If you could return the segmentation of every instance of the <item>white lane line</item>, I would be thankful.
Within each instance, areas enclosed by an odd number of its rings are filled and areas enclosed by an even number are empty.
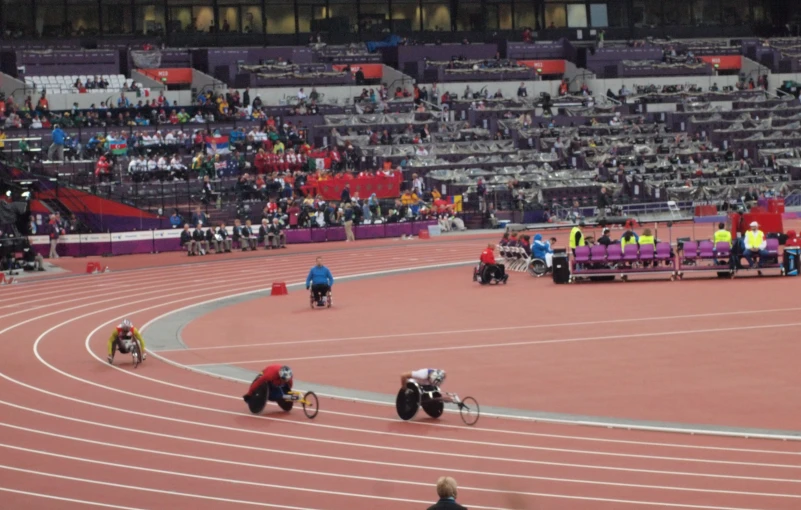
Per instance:
[[[346,457],[307,453],[294,450],[279,450],[247,444],[228,443],[185,436],[179,436],[140,429],[127,426],[118,426],[101,422],[86,420],[39,410],[0,400],[0,404],[38,415],[96,427],[124,432],[128,431],[142,435],[211,446],[252,451],[289,456],[336,461],[374,466],[415,469],[413,470],[429,470],[439,473],[445,472],[472,475],[529,480],[532,476],[515,473],[487,472],[448,467],[440,467],[427,463],[412,466],[401,463],[361,459],[352,456]],[[546,461],[532,461],[531,464],[552,467],[572,468],[612,472],[675,476],[756,482],[770,482],[796,484],[801,483],[800,479],[791,479],[705,473],[644,469],[611,466],[591,465]],[[12,425],[2,424],[5,426],[16,427]]]
[[[335,354],[301,357],[282,357],[280,361],[300,361],[349,358],[353,357],[409,354],[477,349],[516,347],[523,346],[585,342],[642,338],[648,338],[708,333],[715,333],[737,331],[788,328],[801,326],[801,321],[796,323],[772,324],[718,328],[697,329],[616,335],[582,337],[516,342],[450,346],[402,350],[381,351]],[[224,365],[238,365],[261,364],[276,360],[274,359],[260,359],[262,360],[224,361],[213,363],[189,364],[188,367],[198,367]]]
[[[159,350],[158,353],[231,349],[267,346],[290,345],[370,340],[394,338],[404,338],[425,337],[443,335],[457,335],[483,333],[492,333],[536,329],[582,326],[619,324],[673,320],[680,320],[747,315],[762,315],[774,313],[789,313],[801,311],[801,307],[793,308],[762,310],[748,310],[733,312],[717,312],[713,313],[646,317],[564,323],[554,323],[467,329],[388,334],[316,339],[266,343],[236,344],[205,347],[192,347],[184,349],[171,349]],[[172,314],[184,309],[168,313]]]
[[[128,489],[139,492],[147,492],[172,496],[177,496],[228,503],[234,503],[238,504],[271,508],[277,508],[289,510],[316,510],[316,509],[300,507],[294,507],[286,505],[278,505],[259,502],[230,499],[171,491],[155,489],[138,485],[134,486],[122,484],[118,482],[112,483],[95,480],[62,475],[20,468],[4,465],[0,465],[0,469],[39,476],[47,478],[52,478],[103,486],[110,487],[114,489]]]
[[[57,496],[46,494],[30,492],[4,487],[0,487],[0,492],[4,492],[27,496],[57,501],[80,504],[84,505],[123,510],[147,510],[142,508],[123,506],[76,499]]]
[[[254,506],[258,506],[291,510],[310,510],[286,505],[278,505],[259,502],[222,498],[155,489],[138,485],[134,487],[116,483],[112,483],[14,467],[0,464],[0,469],[46,477],[98,485],[193,498]],[[352,497],[424,505],[431,501],[405,499],[311,489],[289,486],[285,486],[210,477],[130,466],[73,458],[77,460],[101,464],[127,469],[159,473],[210,481],[217,481],[234,484],[310,492],[324,495]],[[760,510],[751,508],[717,506],[630,500],[532,492],[527,494],[532,496],[539,497],[580,501],[607,502],[612,503],[703,510]],[[491,507],[472,505],[470,507],[485,510],[508,510],[500,507]]]
[[[1,426],[36,434],[110,448],[122,449],[131,451],[226,465],[302,474],[353,480],[426,487],[430,487],[430,482],[418,482],[407,480],[352,475],[304,469],[297,469],[281,466],[258,464],[176,453],[91,440],[77,437],[47,432],[8,424],[0,423]],[[536,476],[531,475],[525,477],[530,480],[564,483],[644,489],[666,491],[678,491],[779,498],[790,498],[801,499],[801,495],[727,490],[720,489],[651,485],[553,477]],[[510,491],[460,485],[460,491],[472,491],[505,494],[510,494]],[[18,449],[20,447],[0,444],[0,447]],[[404,465],[410,469],[417,469],[416,465]],[[515,492],[522,495],[534,495],[526,492]],[[47,453],[34,450],[22,449],[36,453]]]

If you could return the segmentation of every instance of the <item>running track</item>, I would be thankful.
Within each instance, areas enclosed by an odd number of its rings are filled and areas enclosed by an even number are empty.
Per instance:
[[[250,416],[241,401],[242,385],[183,370],[152,358],[136,372],[125,365],[110,368],[103,360],[106,334],[124,316],[142,325],[170,311],[224,296],[263,289],[275,281],[298,282],[304,278],[314,254],[289,251],[258,260],[210,259],[194,264],[29,283],[4,288],[0,296],[0,487],[5,508],[233,509],[249,507],[328,510],[360,508],[419,509],[434,501],[433,481],[445,473],[458,478],[461,501],[470,508],[584,509],[667,508],[726,509],[796,509],[801,507],[801,453],[796,442],[631,431],[486,418],[470,429],[451,414],[436,422],[398,422],[380,406],[324,398],[318,418],[310,422],[299,412]],[[364,250],[358,246],[326,254],[326,263],[339,276],[462,262],[482,246],[479,240],[455,240],[441,245],[401,244]]]

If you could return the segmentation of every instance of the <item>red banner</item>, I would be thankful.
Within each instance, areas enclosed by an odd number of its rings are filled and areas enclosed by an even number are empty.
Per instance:
[[[566,68],[565,60],[520,60],[516,63],[535,69],[539,74],[546,75],[561,75],[565,73],[565,66]]]
[[[717,69],[722,70],[739,70],[742,66],[742,57],[739,55],[727,55],[723,56],[699,56],[700,60],[711,65]]]
[[[350,184],[350,195],[354,196],[358,192],[360,199],[365,200],[375,193],[378,198],[396,198],[400,196],[400,189],[402,182],[402,176],[399,172],[391,176],[381,174],[374,176],[348,178],[341,176],[331,179],[317,180],[311,177],[303,188],[306,193],[320,194],[325,201],[339,201],[343,190],[346,184]]]
[[[192,68],[159,68],[157,69],[138,69],[139,72],[159,82],[165,83],[169,85],[174,84],[192,84]]]
[[[383,76],[383,64],[350,64],[351,72],[355,74],[360,69],[364,75],[364,78],[369,80],[374,79],[381,79]],[[333,65],[333,69],[337,71],[344,71],[347,66],[347,65],[339,64]]]

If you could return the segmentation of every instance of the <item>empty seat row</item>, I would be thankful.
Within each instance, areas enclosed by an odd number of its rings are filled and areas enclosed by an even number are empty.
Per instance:
[[[612,244],[607,247],[603,245],[595,245],[591,247],[577,247],[575,250],[575,259],[576,263],[596,263],[619,262],[650,261],[668,261],[672,259],[670,243],[660,242],[655,245],[647,245],[627,244],[624,249],[620,244]]]
[[[60,75],[56,76],[26,76],[25,81],[26,85],[58,93],[77,93],[78,89],[74,85],[79,79],[83,85],[89,80],[94,80],[95,76],[83,75]],[[128,78],[121,74],[111,75],[104,74],[99,76],[108,83],[108,87],[103,91],[119,91],[130,87],[134,79]]]

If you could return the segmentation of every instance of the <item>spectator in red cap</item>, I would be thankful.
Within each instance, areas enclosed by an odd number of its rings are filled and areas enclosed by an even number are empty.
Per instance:
[[[787,233],[787,240],[785,244],[786,247],[801,247],[801,238],[799,238],[794,230],[789,230]]]

